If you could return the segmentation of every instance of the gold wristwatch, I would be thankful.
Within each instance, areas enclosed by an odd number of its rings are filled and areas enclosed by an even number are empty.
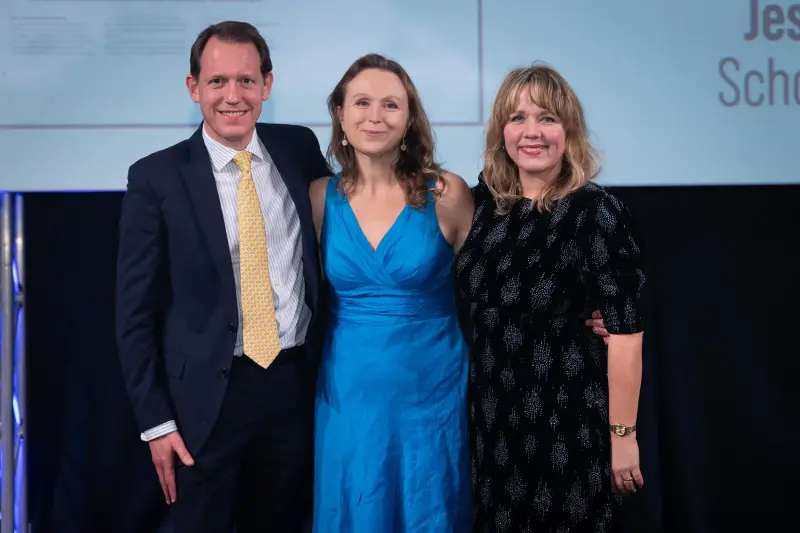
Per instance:
[[[614,424],[610,425],[611,431],[618,436],[622,437],[630,435],[636,431],[636,425],[628,426],[620,424]]]

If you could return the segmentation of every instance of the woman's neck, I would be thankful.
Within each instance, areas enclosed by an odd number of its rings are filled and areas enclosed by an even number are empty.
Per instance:
[[[540,195],[542,191],[556,180],[561,168],[555,168],[544,172],[531,173],[520,170],[519,177],[522,190],[522,196],[531,200],[535,200]]]
[[[359,174],[359,188],[362,192],[373,193],[380,190],[385,190],[396,186],[397,181],[393,165],[394,159],[386,155],[379,157],[356,154],[356,161]]]

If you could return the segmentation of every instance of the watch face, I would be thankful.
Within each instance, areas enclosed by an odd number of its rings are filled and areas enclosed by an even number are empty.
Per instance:
[[[623,427],[616,427],[615,430],[616,434],[620,436],[624,436],[625,434],[625,428]]]

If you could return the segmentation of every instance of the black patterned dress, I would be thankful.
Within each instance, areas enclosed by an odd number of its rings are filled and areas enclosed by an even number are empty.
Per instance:
[[[640,294],[644,284],[641,243],[628,210],[618,199],[594,183],[588,185],[559,202],[549,214],[537,211],[528,200],[519,200],[508,215],[495,214],[495,202],[482,180],[475,189],[476,209],[473,228],[453,265],[458,292],[469,310],[472,334],[469,403],[475,525],[474,533],[499,532],[601,533],[613,531],[612,515],[619,500],[611,493],[607,365],[607,351],[601,339],[584,323],[594,309],[602,311],[608,332],[622,334],[641,331]]]

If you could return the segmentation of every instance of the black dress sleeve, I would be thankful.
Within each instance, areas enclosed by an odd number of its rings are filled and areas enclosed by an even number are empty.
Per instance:
[[[644,242],[628,209],[615,196],[605,193],[592,201],[584,212],[584,217],[580,226],[580,240],[583,250],[582,274],[587,290],[590,304],[602,314],[606,330],[612,334],[631,334],[643,331],[641,303],[643,289],[645,284],[644,265]]]

